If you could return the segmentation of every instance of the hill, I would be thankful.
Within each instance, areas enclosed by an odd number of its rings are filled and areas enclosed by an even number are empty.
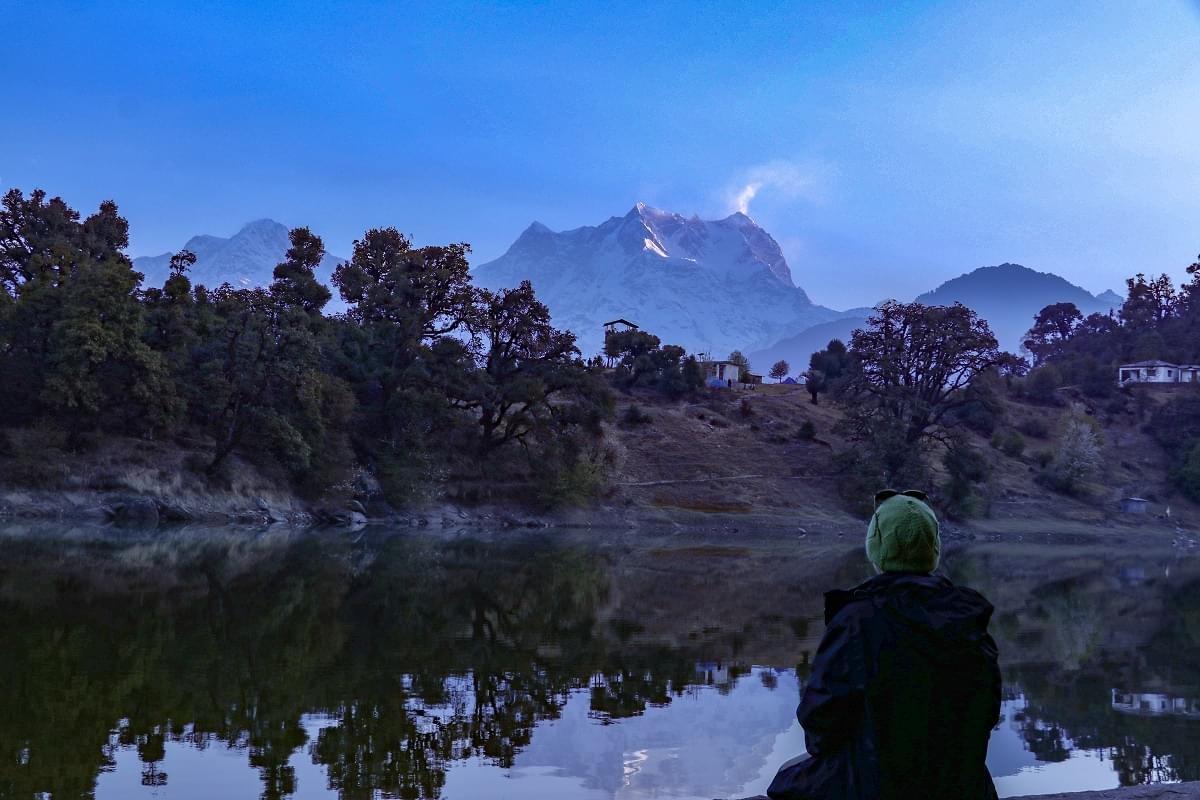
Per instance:
[[[958,301],[973,309],[988,322],[1004,349],[1017,353],[1024,335],[1039,310],[1052,303],[1073,302],[1085,316],[1094,312],[1105,313],[1121,304],[1122,299],[1111,290],[1097,296],[1055,274],[1036,271],[1018,264],[1005,263],[997,266],[982,267],[943,283],[933,290],[918,296],[915,301],[928,305],[948,305]]]
[[[1002,349],[1016,353],[1020,351],[1022,339],[1038,311],[1048,305],[1061,302],[1073,302],[1085,316],[1091,313],[1106,313],[1121,306],[1123,298],[1111,290],[1095,295],[1055,274],[1039,272],[1017,264],[1006,264],[982,267],[943,283],[936,288],[917,297],[914,301],[928,305],[948,305],[959,302],[971,308],[988,322]],[[746,353],[754,369],[765,369],[779,359],[788,361],[794,374],[806,370],[811,353],[824,348],[831,339],[840,339],[848,344],[852,332],[864,324],[871,309],[851,309],[843,318],[803,329],[766,347]]]

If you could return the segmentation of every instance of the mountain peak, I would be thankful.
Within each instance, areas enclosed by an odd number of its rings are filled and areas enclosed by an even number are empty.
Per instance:
[[[234,237],[246,234],[275,235],[281,230],[286,233],[289,229],[281,223],[269,218],[262,218],[245,223]]]
[[[1071,302],[1085,315],[1095,312],[1106,313],[1115,305],[1113,294],[1107,293],[1098,297],[1056,274],[1035,270],[1020,264],[1006,262],[998,265],[985,266],[946,281],[933,290],[917,297],[915,301],[928,305],[948,305],[958,301],[973,309],[987,321],[1003,346],[1016,350],[1039,310],[1052,303]]]
[[[744,215],[712,220],[688,217],[638,201],[622,216],[613,216],[598,224],[553,233],[535,222],[525,230],[502,257],[472,270],[478,286],[495,289],[530,280],[541,299],[548,305],[557,324],[575,332],[585,350],[599,345],[605,319],[628,318],[667,340],[695,350],[722,352],[770,342],[799,323],[823,321],[837,314],[817,307],[793,284],[787,262],[775,239]]]
[[[198,257],[188,274],[194,284],[201,284],[213,288],[227,282],[236,287],[269,285],[273,278],[274,267],[283,260],[290,245],[288,227],[270,218],[261,218],[246,223],[233,236],[225,237],[204,234],[191,237],[184,246]],[[168,274],[171,252],[155,256],[142,256],[134,259],[134,266],[145,275],[144,286],[161,286]],[[327,253],[317,271],[318,278],[327,283],[333,270],[342,259]],[[327,313],[339,310],[345,307],[336,298],[327,308]]]

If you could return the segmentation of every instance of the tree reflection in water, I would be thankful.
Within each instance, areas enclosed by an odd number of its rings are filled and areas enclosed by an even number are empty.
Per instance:
[[[328,769],[329,783],[344,798],[366,798],[379,791],[405,798],[438,797],[450,762],[476,755],[508,768],[539,722],[557,717],[571,690],[591,690],[593,715],[606,720],[639,714],[649,705],[665,705],[697,680],[694,656],[683,649],[634,645],[596,634],[597,611],[610,590],[605,556],[539,541],[497,544],[391,537],[369,552],[330,536],[305,535],[253,555],[226,537],[175,552],[149,545],[126,549],[99,541],[80,548],[59,542],[11,541],[0,574],[0,653],[0,755],[0,797],[90,797],[99,771],[113,768],[115,748],[137,747],[146,784],[166,783],[165,742],[244,748],[261,777],[264,798],[284,798],[296,790],[292,756],[310,744],[300,718],[315,713],[330,717],[311,747],[312,759]]]
[[[1200,579],[1196,565],[1185,572],[1176,565],[1174,580],[1167,580],[1175,555],[1164,556],[1162,564],[1147,556],[1140,567],[1123,567],[1102,555],[1061,564],[1048,575],[1039,575],[1019,559],[984,554],[958,560],[958,577],[981,589],[998,608],[992,628],[1000,646],[1007,692],[1024,696],[1026,706],[1016,721],[1027,749],[1041,762],[1065,762],[1074,750],[1098,750],[1113,764],[1120,786],[1200,779],[1200,720],[1180,714],[1140,715],[1121,710],[1113,700],[1123,692],[1159,692],[1200,701]]]
[[[666,579],[657,567],[636,580],[614,552],[542,539],[485,541],[394,536],[356,542],[335,534],[196,533],[169,538],[5,537],[0,575],[0,797],[91,797],[100,771],[114,769],[117,750],[136,749],[145,785],[170,785],[167,743],[241,749],[261,778],[262,798],[286,798],[296,791],[295,757],[312,757],[341,798],[439,798],[452,763],[472,757],[509,769],[542,721],[557,719],[571,694],[585,693],[592,718],[606,724],[669,703],[699,683],[729,691],[743,671],[729,662],[764,663],[756,651],[742,651],[751,623],[737,629],[726,647],[715,649],[685,628],[645,632],[639,609],[625,607],[629,597],[650,598]],[[1000,641],[1009,691],[1024,695],[1026,706],[1018,724],[1028,749],[1044,762],[1062,761],[1079,747],[1106,751],[1124,783],[1200,779],[1200,720],[1131,714],[1113,708],[1113,689],[1200,698],[1200,582],[1183,578],[1117,586],[1121,577],[1103,560],[1040,576],[997,553],[950,556],[958,579],[982,589],[999,608],[993,627]],[[819,625],[819,589],[852,581],[858,553],[817,580],[808,577],[809,606],[798,606],[795,575],[765,576],[755,592],[773,607],[767,619],[802,678]],[[682,580],[705,619],[731,597]],[[304,719],[324,719],[311,741]],[[775,687],[774,672],[764,671],[763,686]]]

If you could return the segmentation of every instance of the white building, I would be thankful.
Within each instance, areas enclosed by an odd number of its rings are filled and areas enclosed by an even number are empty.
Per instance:
[[[735,362],[729,361],[707,361],[702,364],[705,371],[705,380],[717,380],[731,385],[739,382],[740,374],[740,367]]]
[[[1157,384],[1200,383],[1200,365],[1175,364],[1159,360],[1148,360],[1119,366],[1118,385],[1123,386],[1135,384]]]
[[[1150,716],[1167,715],[1191,718],[1200,718],[1200,699],[1177,696],[1159,693],[1144,693],[1126,692],[1112,689],[1112,708],[1118,712]]]

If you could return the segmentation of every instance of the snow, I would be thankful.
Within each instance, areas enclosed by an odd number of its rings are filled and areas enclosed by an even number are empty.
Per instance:
[[[290,244],[288,227],[272,219],[260,219],[245,224],[234,236],[226,238],[210,235],[193,236],[181,247],[195,253],[197,261],[187,274],[193,285],[202,284],[211,289],[227,282],[237,288],[269,285],[273,279],[273,268],[283,260]],[[143,287],[161,287],[166,279],[172,252],[159,255],[134,258],[134,267],[144,275]],[[332,272],[343,259],[327,254],[317,271],[317,278],[329,286]],[[334,298],[325,308],[327,314],[345,309],[332,286]]]
[[[708,352],[721,357],[733,350],[765,347],[804,328],[841,317],[841,313],[813,304],[803,290],[794,286],[791,271],[776,241],[746,215],[738,213],[717,221],[686,217],[638,203],[624,217],[613,217],[599,225],[556,232],[537,222],[529,226],[502,257],[474,269],[475,283],[494,290],[530,280],[540,299],[549,306],[555,325],[574,331],[586,356],[601,350],[604,320],[628,318],[667,343],[680,344],[692,352]]]

